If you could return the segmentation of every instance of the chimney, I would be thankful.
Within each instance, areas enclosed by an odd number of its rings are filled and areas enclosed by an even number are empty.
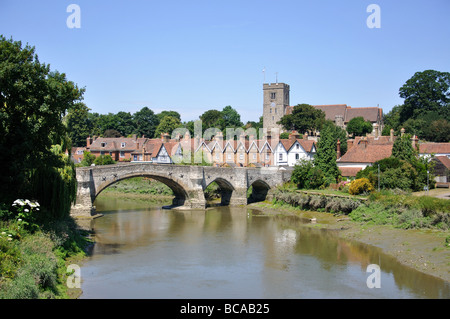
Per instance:
[[[352,139],[348,139],[347,142],[347,151],[349,151],[353,146],[354,140]]]
[[[413,135],[412,139],[411,137],[412,145],[413,149],[417,149],[418,147],[418,137],[415,135]]]
[[[405,132],[405,130],[403,127],[401,130],[401,136],[402,138]]]
[[[340,145],[340,141],[338,138],[337,145],[337,158],[338,160],[341,156]]]
[[[86,147],[89,148],[92,143],[92,138],[89,136],[86,140]]]
[[[135,134],[133,134],[132,137],[135,141],[137,139],[137,135]]]
[[[390,142],[394,142],[394,129],[391,128],[390,131]]]
[[[360,141],[360,143],[361,147],[365,149],[367,146],[368,142],[367,137],[362,137]]]
[[[376,123],[373,125],[374,129],[374,133],[375,139],[378,139],[379,132],[378,129],[378,124]]]
[[[303,138],[306,140],[308,140],[308,134],[309,133],[305,132]]]
[[[169,137],[170,137],[168,133],[161,133],[161,139],[163,143],[168,143],[169,141]]]
[[[295,140],[300,138],[300,134],[296,131],[292,131],[290,135],[289,133],[289,140],[291,141],[295,141]]]

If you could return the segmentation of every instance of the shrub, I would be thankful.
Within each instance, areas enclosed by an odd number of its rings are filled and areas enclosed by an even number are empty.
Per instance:
[[[327,186],[329,183],[327,181],[323,172],[320,168],[314,165],[313,161],[307,160],[301,160],[295,167],[291,177],[291,181],[296,184],[298,188],[303,189],[317,189],[323,186]]]
[[[370,182],[367,178],[361,178],[353,181],[351,183],[349,187],[349,194],[354,195],[364,194],[372,192],[374,189],[373,185]]]

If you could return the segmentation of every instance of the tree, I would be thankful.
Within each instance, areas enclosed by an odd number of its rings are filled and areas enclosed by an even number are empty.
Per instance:
[[[322,128],[327,127],[328,130],[330,130],[330,134],[333,138],[334,142],[337,147],[337,143],[338,139],[340,143],[340,150],[341,156],[345,154],[347,151],[347,141],[348,137],[347,136],[347,132],[342,128],[336,125],[333,121],[329,120],[326,120],[323,125]]]
[[[160,137],[162,133],[167,133],[171,134],[173,130],[177,128],[182,127],[182,125],[179,119],[175,117],[169,116],[165,116],[161,121],[156,129],[155,134],[155,138],[156,138]]]
[[[85,104],[80,102],[76,104],[69,110],[67,115],[65,119],[67,126],[68,134],[72,142],[72,146],[81,147],[86,145],[86,138],[89,136],[92,129],[92,124],[89,118],[89,108]]]
[[[367,134],[367,133],[371,133],[373,128],[372,124],[370,121],[366,121],[363,117],[355,117],[348,122],[347,127],[347,131],[349,134],[353,134],[353,136],[363,136]]]
[[[441,72],[433,70],[426,70],[422,72],[416,72],[399,90],[400,97],[405,99],[400,114],[400,120],[402,123],[411,118],[415,119],[427,113],[436,113],[441,117],[449,121],[450,119],[450,73],[446,72]]]
[[[243,123],[241,122],[239,113],[233,108],[231,106],[227,106],[225,107],[224,107],[221,113],[222,118],[224,123],[223,124],[222,130],[228,128],[233,128],[242,127]]]
[[[292,173],[291,181],[296,184],[298,189],[317,189],[324,185],[328,184],[327,183],[325,176],[322,170],[316,166],[313,161],[302,159],[296,164]]]
[[[156,114],[160,123],[162,121],[164,117],[169,116],[176,118],[181,122],[181,116],[178,112],[174,111],[163,111],[157,114]]]
[[[317,150],[316,154],[314,158],[314,163],[325,175],[328,183],[334,183],[340,174],[339,170],[336,163],[336,150],[337,146],[335,137],[333,136],[334,132],[332,125],[324,125],[320,132],[320,138],[317,144]]]
[[[114,129],[109,129],[104,132],[103,137],[108,138],[117,138],[122,136],[122,134],[118,131]]]
[[[143,136],[150,137],[154,136],[156,128],[159,122],[157,117],[152,110],[147,107],[143,107],[141,110],[133,114],[133,121],[135,126],[134,133]]]
[[[115,118],[116,126],[113,128],[119,132],[120,132],[121,136],[125,136],[125,137],[133,133],[134,129],[133,116],[128,112],[119,111],[115,116],[116,120]]]
[[[204,131],[209,128],[217,128],[221,131],[224,127],[224,121],[222,117],[222,113],[217,110],[213,109],[211,110],[205,111],[200,117],[201,122],[202,120],[202,130]]]
[[[322,111],[313,107],[313,106],[306,104],[299,104],[294,107],[292,113],[284,116],[281,119],[278,123],[282,125],[286,130],[295,130],[303,134],[308,131],[320,130],[322,126],[325,121],[325,113]]]
[[[416,153],[412,145],[411,139],[411,135],[407,134],[405,134],[401,137],[396,139],[393,145],[392,150],[392,156],[396,158],[410,162],[412,161],[416,154]]]
[[[0,150],[1,154],[0,163],[2,170],[0,177],[0,202],[10,203],[17,198],[31,198],[37,200],[46,211],[54,217],[67,216],[76,195],[76,179],[74,166],[70,159],[71,141],[67,135],[67,129],[62,120],[66,112],[82,100],[84,89],[80,89],[72,82],[67,80],[65,74],[50,70],[50,66],[40,62],[34,48],[27,45],[23,49],[20,41],[7,40],[0,35]],[[66,149],[70,154],[65,154]]]
[[[450,121],[448,121],[444,119],[440,119],[430,123],[430,125],[426,127],[426,138],[435,142],[450,142]]]
[[[96,158],[96,156],[90,152],[88,151],[84,151],[83,156],[83,158],[80,164],[82,165],[80,166],[91,166],[94,162]]]

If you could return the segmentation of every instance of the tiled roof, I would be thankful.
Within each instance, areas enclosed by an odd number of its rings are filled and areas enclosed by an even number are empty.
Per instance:
[[[393,143],[387,144],[373,144],[369,143],[365,144],[364,141],[360,141],[354,144],[338,161],[340,163],[373,163],[377,161],[391,156],[392,152]]]
[[[137,141],[133,138],[123,138],[125,137],[117,138],[106,138],[100,137],[93,141],[89,148],[92,151],[132,151],[137,149]],[[122,147],[122,143],[125,143],[125,147]],[[105,146],[102,146],[102,143],[105,143]]]
[[[363,168],[359,167],[338,167],[341,172],[341,175],[345,177],[352,177],[356,176],[356,174]]]
[[[450,169],[450,158],[449,158],[446,156],[437,156],[436,159],[437,159],[448,169]]]
[[[337,104],[335,105],[313,105],[313,107],[314,107],[321,110],[325,113],[325,119],[334,121],[337,114],[338,115],[342,116],[345,120],[346,109],[347,111],[348,106],[345,104]]]
[[[366,121],[368,120],[372,122],[377,122],[379,115],[379,108],[377,107],[361,107],[357,108],[348,108],[346,111],[344,122],[346,123],[350,121],[352,119],[356,117],[363,117]]]
[[[419,146],[419,152],[422,154],[430,154],[432,153],[437,154],[441,153],[442,154],[450,154],[450,143],[420,143]]]

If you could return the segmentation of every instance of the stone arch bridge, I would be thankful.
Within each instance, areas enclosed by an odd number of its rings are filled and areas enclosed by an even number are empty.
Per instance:
[[[130,163],[128,164],[120,164],[100,166],[82,167],[76,169],[76,174],[78,186],[76,202],[71,211],[72,216],[95,216],[95,209],[93,204],[97,196],[107,187],[121,180],[133,177],[149,177],[165,184],[172,189],[175,196],[171,205],[194,209],[204,209],[206,205],[204,191],[209,184],[215,182],[219,185],[222,195],[222,205],[244,205],[251,201],[257,201],[264,200],[274,187],[287,181],[291,178],[292,169],[288,168],[270,167],[255,168],[239,167],[235,168],[227,167],[197,166],[144,163]],[[247,190],[252,185],[252,195],[247,199]]]

